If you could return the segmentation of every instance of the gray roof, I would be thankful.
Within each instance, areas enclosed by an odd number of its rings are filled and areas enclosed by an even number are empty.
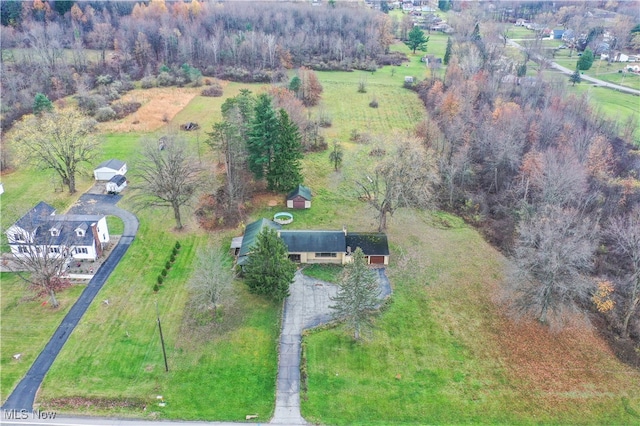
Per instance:
[[[297,253],[300,252],[345,252],[346,246],[344,231],[317,231],[295,230],[280,231],[280,236],[287,246],[289,252]]]
[[[299,186],[287,195],[287,200],[291,199],[299,195],[300,196],[309,201],[311,201],[312,197],[310,188],[307,187],[300,184]]]
[[[116,174],[107,182],[111,183],[115,183],[117,186],[121,186],[124,183],[126,182],[126,177],[123,175]]]
[[[17,226],[27,231],[31,232],[38,227],[42,220],[47,217],[55,213],[55,208],[50,205],[46,203],[41,201],[33,208],[20,218],[15,224]]]
[[[108,168],[116,171],[121,169],[125,164],[123,161],[115,159],[110,159],[99,164],[97,168],[95,169],[104,168]]]
[[[75,231],[79,228],[84,230],[88,230],[91,224],[96,223],[105,216],[99,215],[53,215],[55,209],[46,203],[41,202],[32,209],[14,224],[30,233],[34,233],[34,244],[41,245],[68,245],[89,246],[93,244],[94,238],[92,231],[86,232],[84,236],[78,236]],[[53,237],[50,231],[54,228],[59,231],[59,235]]]
[[[353,233],[349,233],[346,238],[346,245],[351,248],[351,251],[355,251],[359,247],[361,248],[365,255],[382,255],[386,256],[389,255],[388,241],[385,233],[359,233],[355,232]]]

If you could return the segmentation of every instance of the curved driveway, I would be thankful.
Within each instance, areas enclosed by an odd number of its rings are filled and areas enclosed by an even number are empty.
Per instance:
[[[137,232],[139,223],[135,215],[115,206],[115,204],[121,197],[117,196],[84,194],[70,210],[69,214],[96,214],[113,215],[121,218],[124,224],[124,232],[118,244],[113,250],[107,260],[102,264],[76,302],[64,318],[50,340],[30,368],[25,377],[21,380],[2,407],[3,410],[32,410],[36,393],[49,369],[72,332],[87,309],[133,241]]]

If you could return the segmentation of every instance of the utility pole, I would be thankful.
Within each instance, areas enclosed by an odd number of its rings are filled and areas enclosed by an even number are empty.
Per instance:
[[[168,372],[169,371],[165,347],[161,325],[161,323],[159,315],[159,311],[157,301],[156,302],[157,322],[159,329],[160,336],[163,354],[166,372]]]

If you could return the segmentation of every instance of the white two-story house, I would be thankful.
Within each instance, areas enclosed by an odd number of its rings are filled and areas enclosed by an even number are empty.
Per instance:
[[[40,202],[6,231],[9,245],[14,256],[28,256],[39,253],[44,257],[45,251],[50,256],[64,256],[70,259],[77,259],[96,260],[102,253],[105,246],[109,241],[109,233],[105,215],[56,215],[53,207],[44,202]]]

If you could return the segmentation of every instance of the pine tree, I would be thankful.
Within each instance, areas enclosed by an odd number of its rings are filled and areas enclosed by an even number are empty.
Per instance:
[[[289,295],[289,286],[293,280],[296,269],[296,265],[288,257],[288,253],[286,245],[278,236],[276,231],[266,226],[258,235],[253,249],[244,268],[244,276],[251,292],[257,294],[268,296],[280,302]]]
[[[569,79],[573,86],[575,86],[576,83],[580,83],[582,79],[580,73],[578,69],[576,67],[576,69]]]
[[[282,192],[291,190],[303,181],[300,162],[302,158],[302,151],[301,138],[297,126],[289,117],[284,109],[280,109],[279,113],[277,133],[275,144],[273,145],[272,156],[267,174],[268,188],[273,191]]]
[[[408,35],[408,40],[405,42],[410,49],[415,53],[417,49],[421,50],[426,51],[426,45],[429,40],[429,37],[425,37],[423,29],[422,31],[418,26],[414,26]]]
[[[448,64],[451,57],[452,51],[452,41],[450,37],[447,40],[446,50],[444,56],[443,61],[444,65],[447,65]]]
[[[247,148],[249,155],[248,161],[249,169],[253,174],[256,179],[262,179],[271,166],[273,147],[276,141],[278,128],[278,120],[271,103],[271,98],[266,94],[260,94],[257,99],[247,139]]]
[[[334,311],[334,318],[344,320],[347,328],[353,330],[355,340],[360,340],[362,332],[373,326],[372,317],[379,302],[380,293],[376,275],[367,265],[366,257],[359,247],[353,253],[352,262],[346,265],[341,279],[340,288],[336,296],[330,299],[337,304],[330,306]]]
[[[41,93],[37,93],[34,98],[33,111],[33,115],[39,115],[44,112],[53,112],[53,104],[45,94]]]

